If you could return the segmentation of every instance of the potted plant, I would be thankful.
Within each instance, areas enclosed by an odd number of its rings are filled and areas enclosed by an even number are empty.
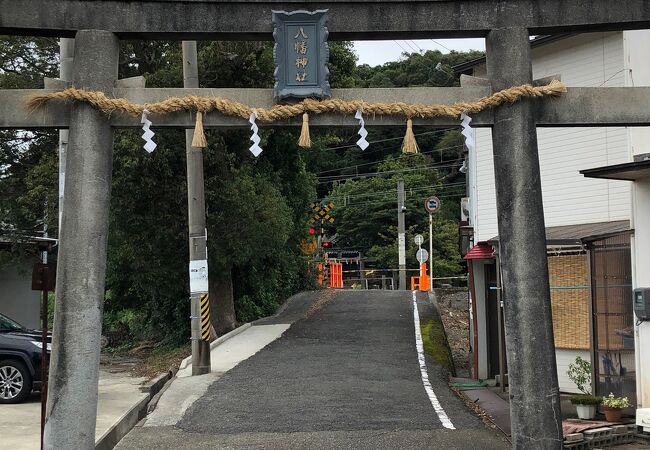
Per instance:
[[[608,396],[604,397],[602,402],[603,406],[603,411],[605,415],[608,422],[619,422],[621,419],[622,409],[630,406],[630,404],[627,397],[616,397],[612,392]]]
[[[571,403],[575,405],[579,419],[593,419],[596,413],[598,405],[601,403],[602,399],[601,397],[591,395],[591,380],[592,366],[590,362],[585,360],[578,356],[573,363],[569,364],[569,369],[567,373],[568,377],[577,387],[582,394],[575,395],[570,398]]]

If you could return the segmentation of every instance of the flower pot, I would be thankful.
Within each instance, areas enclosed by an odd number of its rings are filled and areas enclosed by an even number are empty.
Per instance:
[[[577,414],[580,419],[594,419],[597,409],[597,405],[579,404],[575,404],[576,408]]]
[[[603,406],[603,411],[608,422],[620,422],[622,414],[622,409],[618,408],[613,408],[605,406]]]

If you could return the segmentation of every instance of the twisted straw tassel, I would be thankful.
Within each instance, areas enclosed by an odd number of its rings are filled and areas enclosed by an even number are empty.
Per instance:
[[[311,143],[309,127],[309,118],[307,113],[303,113],[303,116],[301,132],[298,143],[299,146],[303,148],[311,148]]]
[[[407,127],[402,146],[402,153],[419,153],[419,148],[417,143],[415,137],[412,126],[412,120],[408,117],[407,123]]]
[[[198,111],[196,114],[196,119],[194,132],[192,142],[192,147],[199,148],[207,148],[207,141],[205,137],[202,118],[202,112]]]

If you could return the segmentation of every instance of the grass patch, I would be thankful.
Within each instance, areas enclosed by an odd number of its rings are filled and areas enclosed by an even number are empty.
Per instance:
[[[438,320],[430,320],[420,325],[424,349],[435,361],[447,368],[452,376],[455,376],[455,369],[451,352],[449,348],[445,331],[442,322]]]
[[[145,359],[145,365],[150,375],[154,373],[160,373],[168,371],[173,367],[177,367],[184,358],[191,354],[191,345],[187,344],[182,346],[172,345],[166,345],[155,348],[151,354]]]

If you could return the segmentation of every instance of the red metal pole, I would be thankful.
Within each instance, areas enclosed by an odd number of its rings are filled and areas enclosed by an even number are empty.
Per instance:
[[[477,322],[476,293],[474,282],[473,260],[468,260],[468,265],[470,281],[469,286],[470,284],[471,305],[472,311],[473,339],[472,351],[473,355],[473,378],[477,380],[479,379],[478,372],[478,326]]]
[[[43,287],[42,294],[42,312],[41,316],[42,320],[42,337],[41,360],[41,386],[40,390],[41,402],[41,450],[43,450],[44,429],[46,416],[47,390],[47,371],[48,367],[47,346],[48,312],[48,287],[49,274],[47,265],[43,265],[42,282]]]

